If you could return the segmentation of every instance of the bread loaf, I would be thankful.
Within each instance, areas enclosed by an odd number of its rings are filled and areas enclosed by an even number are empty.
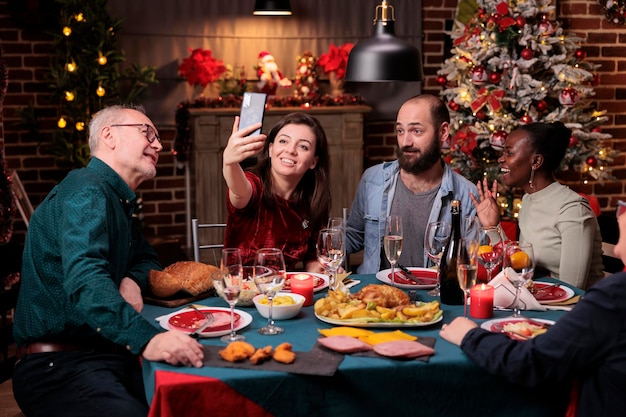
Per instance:
[[[162,271],[150,271],[149,280],[150,287],[153,294],[158,297],[169,297],[182,290],[192,295],[196,296],[213,288],[212,278],[211,277],[212,273],[219,270],[216,266],[204,264],[205,263],[190,261],[179,261],[167,267]]]

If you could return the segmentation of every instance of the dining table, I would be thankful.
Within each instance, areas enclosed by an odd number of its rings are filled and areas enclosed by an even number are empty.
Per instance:
[[[472,362],[459,347],[444,340],[439,335],[441,326],[464,314],[462,305],[440,305],[444,315],[441,321],[426,326],[393,328],[371,328],[374,332],[398,330],[434,344],[434,355],[424,358],[401,360],[374,355],[334,354],[309,365],[309,370],[294,372],[251,367],[241,369],[214,364],[199,368],[178,366],[142,359],[145,393],[150,406],[150,417],[233,416],[255,417],[268,416],[371,416],[375,417],[396,416],[562,416],[568,395],[568,387],[547,383],[537,387],[528,388],[487,373]],[[255,306],[237,308],[252,315],[252,323],[237,332],[246,337],[246,341],[258,348],[288,342],[296,353],[296,363],[300,352],[312,352],[319,348],[320,330],[336,327],[316,317],[313,306],[305,306],[295,318],[275,322],[286,330],[280,335],[262,335],[257,331],[268,322],[257,313]],[[556,321],[567,312],[567,307],[542,311],[524,311],[524,317]],[[156,318],[180,309],[146,304],[142,315],[160,328]],[[349,291],[354,293],[367,284],[382,284],[374,274],[351,274],[350,278],[361,282]],[[227,345],[218,337],[199,338],[210,356]],[[228,307],[223,299],[213,296],[194,302],[198,305],[213,307]],[[412,294],[419,301],[428,302],[440,298],[428,295],[428,289],[418,289]],[[507,318],[513,313],[509,310],[494,309],[493,318]],[[327,290],[315,292],[315,300],[327,296]],[[566,284],[551,278],[541,278],[544,282]],[[333,367],[337,368],[325,374],[321,368]],[[583,294],[582,290],[568,286],[578,295]],[[474,320],[480,324],[485,320]]]

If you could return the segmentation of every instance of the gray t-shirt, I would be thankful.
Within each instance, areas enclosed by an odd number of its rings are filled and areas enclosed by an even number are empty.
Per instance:
[[[440,186],[439,185],[432,189],[425,192],[413,193],[404,183],[399,176],[397,183],[393,201],[391,206],[390,215],[397,215],[401,217],[403,229],[403,249],[398,262],[406,266],[423,267],[424,251],[424,242],[425,232],[431,210]],[[386,257],[383,249],[381,252],[381,270],[390,268],[390,265]]]

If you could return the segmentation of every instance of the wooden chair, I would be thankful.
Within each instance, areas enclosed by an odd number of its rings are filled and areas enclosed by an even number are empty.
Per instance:
[[[195,218],[191,220],[192,226],[192,234],[193,256],[194,261],[202,263],[201,250],[211,250],[214,265],[218,266],[221,258],[221,250],[223,247],[223,235],[226,227],[226,223],[201,223]],[[212,243],[203,243],[205,242],[214,242]]]

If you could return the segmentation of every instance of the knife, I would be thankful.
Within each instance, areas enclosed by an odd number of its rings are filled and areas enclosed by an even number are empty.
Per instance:
[[[200,334],[211,324],[213,320],[211,320],[207,319],[206,323],[201,326],[201,327],[197,329],[193,332],[189,334],[189,336],[195,339],[198,339]]]
[[[402,270],[405,275],[407,279],[409,279],[414,282],[421,285],[422,284],[424,284],[416,277],[415,277],[407,267],[401,264],[397,263],[396,266],[397,266]]]

